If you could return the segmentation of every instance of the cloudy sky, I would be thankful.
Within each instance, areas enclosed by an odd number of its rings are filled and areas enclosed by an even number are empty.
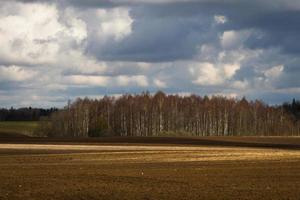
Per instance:
[[[40,106],[44,107],[65,105],[68,99],[87,96],[95,98],[105,95],[117,95],[125,93],[139,93],[143,91],[154,92],[161,89],[168,93],[211,95],[223,95],[233,97],[245,96],[251,99],[257,98],[274,104],[300,97],[300,0],[143,0],[0,0],[0,107]]]

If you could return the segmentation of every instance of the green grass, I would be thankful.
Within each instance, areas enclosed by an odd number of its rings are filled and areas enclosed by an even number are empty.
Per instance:
[[[18,134],[30,136],[33,136],[34,132],[37,128],[38,126],[38,122],[36,121],[29,121],[31,122],[23,121],[8,121],[10,122],[4,121],[0,121],[0,135],[1,133],[10,134],[8,133],[14,134]]]

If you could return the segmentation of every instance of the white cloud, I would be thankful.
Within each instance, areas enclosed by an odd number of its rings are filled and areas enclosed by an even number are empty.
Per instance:
[[[284,65],[278,65],[264,71],[264,74],[266,77],[271,79],[279,77],[282,73],[284,69]]]
[[[66,16],[65,20],[68,24],[68,25],[61,23],[58,8],[54,5],[43,4],[35,3],[29,4],[13,3],[15,9],[15,13],[8,15],[0,15],[0,41],[1,45],[0,54],[0,59],[2,62],[13,63],[42,64],[55,63],[62,49],[69,49],[73,42],[80,43],[87,37],[86,26],[83,21],[70,16]]]
[[[217,85],[222,84],[224,80],[221,74],[219,69],[211,63],[195,63],[190,67],[190,71],[191,75],[197,77],[195,78],[197,79],[192,82],[198,85]]]
[[[62,70],[75,72],[76,73],[89,75],[87,74],[93,74],[97,75],[98,74],[102,74],[109,70],[111,66],[108,66],[107,62],[98,61],[94,58],[88,57],[81,52],[82,51],[71,50],[66,54],[60,55],[58,58],[59,65],[62,67]]]
[[[97,15],[99,25],[98,30],[98,36],[99,38],[103,37],[106,38],[111,36],[116,40],[121,40],[132,32],[131,26],[133,21],[129,14],[129,10],[126,8],[114,8],[109,10],[103,9],[98,9],[96,12],[96,17]]]
[[[45,86],[47,90],[52,91],[56,91],[60,90],[64,91],[68,88],[67,85],[56,83],[50,83]]]
[[[247,80],[239,81],[240,80],[236,81],[232,81],[234,82],[231,84],[234,89],[243,90],[248,89],[246,88],[250,85],[249,84]]]
[[[70,76],[65,76],[64,79],[65,84],[81,86],[95,86],[112,88],[117,87],[126,87],[131,86],[146,87],[149,85],[147,77],[142,75],[130,76],[123,75],[117,76],[111,76],[91,75],[68,75]]]
[[[19,82],[29,80],[36,76],[37,74],[38,73],[34,71],[29,69],[23,68],[19,66],[11,66],[7,67],[3,66],[0,66],[0,82],[3,81],[14,81]]]
[[[194,63],[190,66],[189,71],[190,69],[190,73],[195,79],[192,83],[199,85],[208,85],[206,86],[213,85],[218,85],[223,84],[226,80],[230,80],[235,74],[238,69],[240,69],[240,65],[236,64],[231,64],[215,63],[217,64],[205,62],[207,63]]]
[[[87,30],[87,26],[86,22],[79,18],[77,16],[76,10],[69,8],[68,8],[61,14],[63,14],[64,26],[64,31],[66,32],[65,34],[74,40],[79,44],[84,40],[87,38],[88,34]]]
[[[223,66],[224,72],[224,76],[227,78],[232,78],[235,74],[238,69],[240,69],[240,65],[238,64],[226,64]]]
[[[223,48],[225,49],[229,49],[238,48],[242,46],[244,41],[250,36],[251,32],[250,30],[237,31],[231,30],[230,31],[226,31],[222,34],[220,38],[220,42]]]
[[[104,87],[108,85],[109,84],[110,78],[105,76],[91,76],[77,75],[74,75],[70,76],[66,76],[65,79],[66,83],[75,85],[84,86],[99,86]]]
[[[131,85],[132,86],[136,85],[142,87],[147,87],[149,84],[146,76],[140,75],[135,76],[131,76],[121,75],[116,77],[116,82],[117,80],[118,85],[122,87]]]
[[[166,88],[167,86],[167,84],[163,81],[159,79],[155,78],[157,79],[153,79],[155,80],[153,81],[155,86],[159,88]]]
[[[216,93],[209,95],[210,98],[215,96],[220,97],[233,98],[234,99],[238,97],[239,95],[236,93],[225,93],[219,92],[221,93]]]
[[[220,15],[216,15],[215,14],[214,19],[217,24],[224,24],[228,21],[227,20],[226,16]]]

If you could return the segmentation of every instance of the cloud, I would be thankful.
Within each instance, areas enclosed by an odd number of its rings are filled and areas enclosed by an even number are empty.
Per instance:
[[[142,75],[136,76],[127,76],[121,75],[123,76],[119,76],[116,78],[117,80],[118,85],[122,87],[126,86],[130,86],[128,85],[132,84],[142,87],[147,87],[149,85],[148,82],[147,77],[146,77]]]
[[[235,31],[231,30],[229,31],[225,31],[220,38],[222,47],[225,49],[234,49],[238,48],[243,45],[244,45],[244,43],[247,39],[251,33],[251,31],[247,30],[239,31]]]
[[[119,94],[130,92],[155,91],[160,88],[169,93],[212,95],[246,96],[250,98],[257,98],[274,103],[288,100],[293,97],[300,97],[300,82],[299,35],[300,3],[296,0],[255,0],[251,1],[243,0],[91,0],[2,0],[0,6],[0,106],[9,106],[40,105],[44,106],[63,105],[69,99],[85,96],[93,97],[108,94]]]
[[[104,21],[99,25],[99,29],[98,31],[99,37],[107,35],[109,36],[111,35],[114,39],[118,41],[130,34],[132,32],[131,27],[133,20],[130,18],[129,13],[127,9],[117,8],[111,10],[107,10],[101,9],[97,10],[97,16],[99,20],[99,23],[102,19]]]
[[[167,86],[167,84],[163,81],[159,79],[154,79],[154,85],[159,88],[166,88]]]
[[[229,65],[231,64],[221,64],[215,65],[212,63],[193,63],[192,65],[191,63],[190,71],[191,75],[195,77],[196,78],[193,82],[194,84],[201,85],[218,85],[223,84],[226,80],[230,80],[235,74],[236,72],[240,67],[239,65],[235,64]]]
[[[19,66],[11,66],[7,67],[3,66],[0,66],[0,83],[4,81],[18,82],[22,82],[34,78],[37,74],[38,73],[34,71],[29,69],[23,68]]]
[[[109,84],[109,79],[108,77],[100,76],[91,76],[75,75],[71,75],[73,76],[69,76],[65,77],[65,79],[67,83],[82,86],[100,86],[102,87],[107,86],[108,82]]]
[[[87,75],[72,75],[70,76],[65,76],[64,81],[68,84],[76,85],[80,87],[94,86],[103,87],[122,87],[135,86],[146,87],[149,85],[148,82],[147,77],[143,76],[144,75],[130,76],[122,75],[114,77],[107,76]]]
[[[220,72],[213,64],[209,63],[200,63],[195,65],[190,68],[190,72],[192,75],[196,74],[196,80],[192,81],[196,84],[201,85],[218,85],[223,83],[224,81],[224,80],[221,73]]]
[[[215,22],[218,24],[224,24],[228,21],[227,20],[226,16],[219,15],[215,15],[214,18]]]
[[[232,86],[234,89],[243,90],[247,89],[247,88],[249,85],[248,81],[244,81],[236,80],[238,81],[234,81],[232,84]]]
[[[284,66],[282,65],[278,65],[280,66],[275,66],[271,68],[266,70],[264,73],[267,78],[272,78],[270,79],[275,78],[276,78],[280,76],[284,69]]]
[[[67,46],[78,45],[86,38],[86,30],[85,23],[78,19],[73,19],[67,16],[65,20],[68,21],[68,25],[61,23],[59,13],[55,5],[39,4],[22,4],[16,3],[10,6],[16,7],[14,13],[6,15],[0,14],[0,40],[1,44],[0,55],[0,62],[7,64],[13,64],[20,63],[30,65],[38,65],[42,64],[55,63],[60,54]]]

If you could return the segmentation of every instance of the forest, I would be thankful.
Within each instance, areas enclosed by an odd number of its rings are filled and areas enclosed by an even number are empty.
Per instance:
[[[239,99],[222,97],[222,96],[204,97],[193,95],[188,96],[168,95],[160,91],[153,95],[147,92],[135,95],[127,94],[117,98],[106,96],[100,99],[79,98],[73,102],[69,102],[65,108],[51,114],[51,116],[41,121],[40,126],[40,134],[44,136],[55,137],[88,137],[111,136],[293,136],[300,135],[300,119],[299,121],[300,102],[295,100],[291,103],[287,103],[277,106],[272,106],[258,100],[253,101],[249,101],[245,98]]]
[[[48,117],[53,113],[57,111],[59,110],[56,108],[45,109],[41,108],[34,108],[30,107],[26,108],[18,108],[18,109],[11,107],[10,109],[0,108],[0,121],[37,121],[43,117]]]

